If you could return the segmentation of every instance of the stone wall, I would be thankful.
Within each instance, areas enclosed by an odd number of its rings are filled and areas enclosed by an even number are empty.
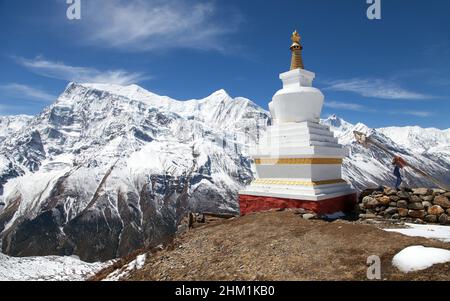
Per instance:
[[[387,187],[381,187],[378,189],[367,189],[362,192],[359,198],[358,209],[360,213],[360,218],[367,219],[379,217],[387,219],[399,220],[418,223],[436,223],[444,225],[450,225],[450,192],[440,189],[431,189],[423,188],[411,189],[407,188],[400,190]]]

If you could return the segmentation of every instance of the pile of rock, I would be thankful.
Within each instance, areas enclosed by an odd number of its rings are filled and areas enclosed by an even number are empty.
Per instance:
[[[450,192],[440,189],[431,189],[423,188],[411,189],[407,188],[400,190],[387,187],[382,187],[378,189],[368,189],[362,192],[359,199],[358,209],[360,212],[360,218],[366,219],[380,217],[387,219],[401,220],[410,222],[423,223],[439,223],[443,225],[450,224]]]
[[[295,214],[306,220],[310,220],[317,219],[318,217],[318,216],[315,212],[301,208],[296,208],[298,209],[288,209],[289,211],[293,211],[294,213]],[[275,211],[283,211],[286,209],[279,209]]]

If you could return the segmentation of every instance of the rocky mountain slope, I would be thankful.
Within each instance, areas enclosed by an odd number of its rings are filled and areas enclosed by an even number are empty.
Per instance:
[[[18,132],[4,140],[0,149],[0,181],[4,183],[2,200],[4,207],[0,213],[0,226],[3,253],[16,256],[77,254],[84,261],[105,260],[125,255],[129,252],[145,245],[157,245],[176,231],[178,220],[188,211],[237,212],[236,194],[238,190],[252,179],[251,165],[242,143],[254,144],[269,121],[269,114],[245,98],[232,99],[223,89],[204,99],[182,102],[156,95],[136,86],[88,85],[70,84],[56,102],[34,118]]]
[[[423,238],[405,236],[391,231],[387,232],[371,224],[341,220],[330,222],[312,219],[307,220],[295,211],[288,210],[283,212],[269,212],[253,214],[237,218],[203,224],[180,236],[166,249],[142,254],[137,257],[142,259],[139,267],[133,262],[115,271],[106,270],[98,273],[93,279],[98,280],[107,279],[120,273],[118,279],[136,281],[307,281],[356,281],[368,281],[367,274],[368,269],[367,262],[369,257],[375,255],[381,258],[382,280],[450,280],[450,262],[437,265],[422,271],[403,273],[392,264],[393,257],[404,248],[416,245],[450,250],[450,244],[440,241]],[[414,262],[425,260],[419,256]]]
[[[128,86],[71,83],[56,102],[6,135],[0,146],[0,235],[3,253],[16,256],[77,254],[84,261],[106,260],[124,255],[143,246],[156,246],[176,232],[178,222],[187,211],[238,213],[237,192],[254,178],[246,147],[255,144],[270,122],[270,114],[246,98],[231,98],[223,89],[201,100],[179,101],[152,93],[134,85]],[[351,155],[344,163],[344,177],[358,189],[394,183],[389,157],[375,149],[365,149],[354,142],[352,130],[360,130],[389,145],[408,160],[445,181],[450,182],[448,172],[450,165],[448,140],[437,140],[432,148],[420,149],[396,138],[396,129],[373,130],[362,124],[352,125],[334,115],[322,122],[332,128],[343,144],[348,145]],[[411,185],[424,186],[429,184],[415,174],[407,174]],[[420,132],[413,136],[420,140]]]

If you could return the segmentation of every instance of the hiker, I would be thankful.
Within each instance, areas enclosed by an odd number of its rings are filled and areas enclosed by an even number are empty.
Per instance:
[[[401,169],[402,169],[407,165],[405,161],[400,157],[396,156],[395,158],[394,156],[392,163],[395,167],[394,170],[394,174],[396,177],[397,178],[395,187],[398,189],[402,182]]]

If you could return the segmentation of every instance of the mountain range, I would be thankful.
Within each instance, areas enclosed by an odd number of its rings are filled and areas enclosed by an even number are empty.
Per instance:
[[[249,147],[255,144],[271,122],[270,113],[244,97],[233,98],[222,89],[201,100],[179,101],[152,93],[136,85],[124,86],[101,84],[82,84],[70,83],[56,101],[36,116],[0,116],[0,238],[3,253],[14,256],[75,255],[88,262],[102,261],[126,255],[144,246],[157,246],[175,234],[179,222],[187,212],[238,213],[237,192],[253,180],[253,171],[248,152]],[[349,148],[351,154],[344,160],[343,177],[359,190],[372,186],[393,185],[391,158],[379,149],[365,148],[354,141],[353,130],[365,132],[416,166],[445,182],[450,184],[450,130],[426,129],[415,127],[371,129],[363,124],[352,125],[335,115],[321,121],[333,130],[341,143]],[[408,171],[406,177],[410,186],[434,186],[425,179]]]

